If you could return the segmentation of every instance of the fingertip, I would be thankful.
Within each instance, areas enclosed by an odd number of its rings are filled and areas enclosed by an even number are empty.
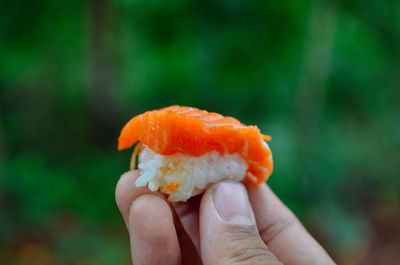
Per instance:
[[[135,199],[132,203],[129,216],[129,227],[131,242],[132,259],[134,264],[180,264],[180,254],[179,243],[174,225],[173,216],[170,207],[167,202],[158,196],[150,194],[144,194]]]
[[[241,183],[226,181],[213,185],[205,194],[201,202],[200,211],[200,246],[202,258],[204,264],[280,264],[270,252],[262,241],[257,230],[254,217],[248,197],[245,189]]]
[[[141,239],[154,246],[165,246],[169,239],[170,231],[161,228],[164,227],[172,227],[173,225],[172,213],[169,206],[164,200],[157,196],[146,194],[140,196],[132,202],[129,218],[129,227],[133,228],[132,233],[136,233],[136,237],[140,237]],[[150,232],[148,228],[153,228]],[[147,217],[149,218],[142,218]]]
[[[124,201],[126,197],[128,188],[131,188],[134,183],[139,176],[141,171],[137,170],[132,170],[134,171],[129,171],[122,174],[117,183],[115,191],[115,199],[118,206],[119,207],[121,206]]]

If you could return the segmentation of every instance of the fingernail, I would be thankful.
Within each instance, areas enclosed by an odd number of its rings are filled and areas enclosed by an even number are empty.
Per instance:
[[[241,183],[233,182],[225,181],[227,182],[222,182],[216,185],[213,190],[212,193],[214,204],[219,215],[223,220],[230,224],[235,225],[255,225],[254,217],[250,203],[248,198],[247,191]]]

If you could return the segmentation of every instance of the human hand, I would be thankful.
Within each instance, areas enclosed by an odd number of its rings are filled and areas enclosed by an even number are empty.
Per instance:
[[[153,264],[167,265],[190,264],[225,264],[229,265],[242,264],[265,264],[272,265],[285,264],[292,265],[335,264],[324,250],[305,229],[290,210],[279,200],[266,184],[255,186],[250,184],[245,187],[240,183],[230,182],[223,182],[212,186],[202,195],[194,197],[183,203],[167,203],[161,194],[151,192],[146,188],[136,188],[135,181],[139,174],[139,170],[134,170],[122,175],[117,185],[116,192],[116,201],[127,226],[130,238],[132,260],[134,265]]]

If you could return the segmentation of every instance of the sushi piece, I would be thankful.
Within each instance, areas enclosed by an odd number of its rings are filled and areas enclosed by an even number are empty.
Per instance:
[[[137,159],[141,174],[135,183],[137,187],[142,187],[147,185],[150,190],[154,191],[158,190],[168,195],[168,201],[185,201],[189,198],[202,192],[211,184],[223,180],[230,180],[248,182],[259,184],[265,182],[271,174],[273,169],[272,154],[268,144],[264,141],[269,141],[271,137],[260,133],[258,127],[244,125],[234,118],[228,117],[191,107],[177,106],[171,106],[157,110],[149,111],[134,117],[124,126],[118,140],[118,150],[129,148],[136,144],[131,158],[131,170],[135,169]]]

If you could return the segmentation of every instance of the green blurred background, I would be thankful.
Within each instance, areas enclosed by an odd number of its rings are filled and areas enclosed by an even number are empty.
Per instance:
[[[129,243],[123,222],[114,201],[114,189],[120,175],[129,168],[130,151],[116,152],[118,132],[129,118],[144,111],[174,104],[188,105],[236,117],[246,124],[257,124],[263,132],[272,136],[270,144],[274,154],[275,170],[268,183],[278,195],[299,217],[311,232],[340,264],[400,264],[400,43],[400,0],[357,0],[343,1],[312,0],[252,1],[194,1],[66,0],[46,1],[0,1],[0,263],[13,265],[38,264],[130,264]]]

